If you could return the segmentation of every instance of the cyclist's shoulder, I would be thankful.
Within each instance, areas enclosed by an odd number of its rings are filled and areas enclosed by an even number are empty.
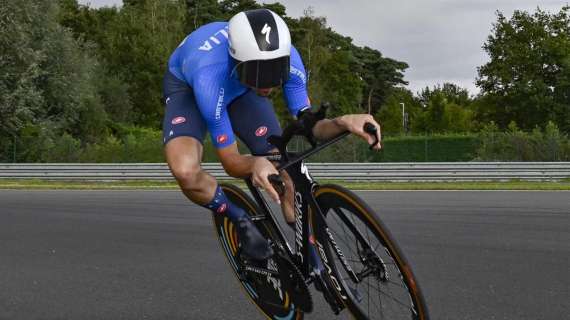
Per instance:
[[[178,48],[174,55],[178,57],[174,60],[178,66],[193,75],[200,73],[215,76],[214,70],[222,69],[228,66],[228,43],[226,27],[227,29],[227,22],[214,22],[201,27],[190,34]]]
[[[228,30],[228,22],[222,21],[213,22],[203,25],[189,34],[190,39],[196,39],[203,40],[208,39],[211,37],[216,37],[212,35],[218,32],[222,33],[224,32],[219,30]],[[223,36],[226,38],[228,37]]]
[[[190,33],[179,46],[177,50],[181,50],[186,54],[197,54],[206,57],[212,57],[211,53],[227,50],[228,42],[228,35],[227,31],[228,27],[228,22],[213,22],[202,26]]]

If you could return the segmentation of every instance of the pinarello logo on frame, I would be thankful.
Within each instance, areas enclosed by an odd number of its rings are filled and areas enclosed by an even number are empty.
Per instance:
[[[255,134],[257,137],[261,137],[265,135],[266,135],[266,134],[268,130],[269,129],[265,126],[263,126],[259,127],[255,132]]]
[[[216,212],[222,214],[220,213],[224,213],[225,212],[227,208],[227,204],[225,203],[223,203],[217,210]]]
[[[177,117],[176,117],[172,119],[171,123],[174,125],[180,124],[186,122],[186,118],[181,116]]]
[[[223,144],[228,141],[228,136],[225,134],[221,134],[223,135],[218,135],[216,141],[217,139],[218,144]]]

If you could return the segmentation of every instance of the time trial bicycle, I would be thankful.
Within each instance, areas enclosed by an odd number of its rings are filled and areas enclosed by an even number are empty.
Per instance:
[[[245,180],[252,197],[233,184],[220,184],[229,199],[248,213],[260,231],[269,241],[274,253],[267,261],[257,261],[250,259],[241,253],[239,239],[234,225],[223,215],[213,214],[214,227],[223,251],[246,294],[266,318],[278,320],[303,319],[304,314],[313,311],[313,301],[308,287],[313,283],[335,314],[344,314],[357,319],[404,319],[429,320],[428,310],[417,280],[401,250],[387,228],[372,209],[354,193],[341,186],[333,184],[320,185],[311,176],[303,160],[344,138],[350,133],[346,132],[317,145],[310,132],[317,121],[325,117],[326,107],[322,107],[308,120],[298,120],[284,130],[282,136],[271,136],[268,141],[279,149],[279,154],[266,155],[270,160],[278,162],[277,169],[288,173],[294,185],[294,208],[295,214],[294,241],[289,241],[285,233],[259,188],[253,185],[251,179]],[[302,152],[287,152],[287,145],[294,136],[303,136],[308,139],[312,147]],[[277,174],[268,178],[280,194],[284,193],[284,185]],[[379,143],[376,128],[367,123],[364,130],[377,138],[374,144]]]

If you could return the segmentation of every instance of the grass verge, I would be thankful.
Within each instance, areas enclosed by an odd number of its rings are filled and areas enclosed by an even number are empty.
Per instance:
[[[403,183],[395,182],[349,182],[330,180],[320,180],[320,184],[331,183],[337,183],[354,190],[570,190],[570,181],[550,182],[514,181],[502,182],[407,182]],[[85,181],[56,181],[34,180],[0,180],[0,189],[48,190],[140,190],[178,190],[178,185],[174,182],[148,181],[109,181],[105,182]],[[244,187],[244,182],[235,180],[231,182]]]

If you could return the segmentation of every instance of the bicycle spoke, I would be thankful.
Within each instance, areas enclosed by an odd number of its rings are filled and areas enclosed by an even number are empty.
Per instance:
[[[382,298],[381,300],[380,296],[378,296],[379,304],[380,304],[380,308],[379,310],[382,318],[386,318],[384,316],[383,309],[384,309],[382,305]]]
[[[337,221],[340,225],[344,234],[348,234],[346,231],[346,226],[345,228],[344,223],[340,223],[338,222],[340,222],[338,217],[333,216]],[[351,257],[355,255],[358,256],[358,252],[355,253],[347,243],[343,243],[348,247],[349,253],[351,256]],[[334,212],[335,211],[338,214],[342,214],[342,212],[339,213],[337,210],[341,211],[340,210],[340,209],[335,208]]]
[[[367,293],[368,303],[367,307],[368,311],[368,315],[370,315],[370,284],[371,283],[367,282],[368,286],[367,287]]]
[[[395,282],[389,279],[386,279],[388,280],[384,280],[386,281],[393,284],[394,285],[398,286],[399,287],[407,290],[408,288],[404,285],[400,283]]]
[[[335,241],[340,239],[341,242],[347,247],[349,251],[352,255],[359,256],[359,254],[352,249],[350,245],[348,245],[347,240],[345,238],[338,236],[339,235],[335,232],[333,232],[335,240]]]
[[[376,287],[373,285],[371,285],[373,289],[376,289],[378,293],[380,293],[406,308],[410,308],[411,310],[411,306],[407,305],[406,303],[402,302],[399,300],[393,297],[378,287]]]
[[[376,303],[375,304],[373,300],[371,304],[372,305],[378,310],[379,310],[380,313],[382,318],[385,319],[385,317],[383,313],[383,309],[381,299],[379,299],[379,302],[381,306],[379,307]],[[370,315],[370,313],[367,314]]]
[[[358,256],[358,253],[356,253],[352,250],[350,244],[349,246],[347,242],[343,237],[339,237],[337,233],[337,232],[334,233],[336,234],[335,237],[336,239],[340,239],[345,245],[346,246],[348,247],[352,254],[354,254]],[[344,226],[344,224],[339,221],[338,222],[338,218],[335,219],[333,215],[333,219],[337,220],[337,224],[341,224],[339,225]],[[344,233],[346,234],[346,230]]]

